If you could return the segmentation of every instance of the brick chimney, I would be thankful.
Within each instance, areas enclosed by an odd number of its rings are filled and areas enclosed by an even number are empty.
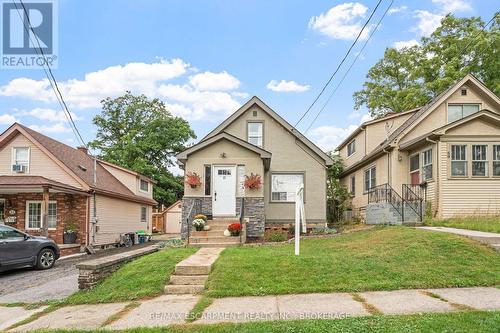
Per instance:
[[[87,148],[83,146],[81,146],[77,147],[78,150],[86,154],[88,154],[88,150]]]

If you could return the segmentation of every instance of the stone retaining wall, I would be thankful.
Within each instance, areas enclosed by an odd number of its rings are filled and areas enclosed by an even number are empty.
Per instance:
[[[138,257],[158,251],[157,246],[151,246],[117,254],[82,262],[76,265],[79,270],[78,284],[80,289],[88,289],[94,287],[97,283],[101,281],[118,269],[124,264]]]

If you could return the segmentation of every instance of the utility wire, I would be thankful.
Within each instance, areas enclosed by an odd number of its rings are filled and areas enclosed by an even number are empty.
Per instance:
[[[30,21],[29,14],[22,0],[19,1],[23,9],[24,14],[26,17],[28,26],[26,26],[24,18],[21,15],[20,10],[15,0],[13,0],[16,9],[31,42],[34,43],[31,37],[30,31],[34,35],[38,48],[34,47],[37,54],[42,56],[47,69],[43,65],[42,67],[49,82],[56,96],[56,98],[64,113],[77,139],[81,142],[84,147],[89,148],[80,133],[74,121],[71,113],[68,108],[63,96],[60,90],[56,79],[53,73],[41,46],[40,42],[37,35],[34,31]]]
[[[500,15],[500,13],[496,13],[482,28],[469,42],[462,50],[462,54],[466,52],[469,47],[479,35],[482,31],[483,32],[498,15]]]
[[[345,61],[358,40],[361,36],[364,30],[368,24],[375,13],[380,4],[381,4],[382,0],[379,0],[377,4],[367,20],[358,34],[356,38],[349,48],[347,52],[339,64],[334,72],[323,87],[320,92],[306,111],[296,123],[294,127],[296,127],[300,123],[315,104],[324,92],[342,65]]]
[[[476,57],[480,56],[488,49],[488,45],[487,45],[478,53],[476,52],[474,56],[470,59],[464,63],[463,67],[467,67]],[[496,13],[481,30],[482,31],[478,32],[474,38],[474,39],[479,36],[480,32],[485,30],[485,29],[500,13]],[[465,53],[466,49],[469,45],[467,45],[462,52],[462,56]],[[473,41],[472,41],[468,43],[471,44],[472,44]]]
[[[337,85],[331,93],[326,101],[321,108],[317,113],[315,117],[307,128],[304,133],[307,133],[316,121],[321,113],[322,113],[330,101],[333,96],[341,85],[348,74],[362,53],[374,34],[377,30],[382,21],[385,17],[389,10],[392,6],[395,0],[392,0],[379,20],[367,39],[364,43],[361,49],[357,54],[353,61]]]

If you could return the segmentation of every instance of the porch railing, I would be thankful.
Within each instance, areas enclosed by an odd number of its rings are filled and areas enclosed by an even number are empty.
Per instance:
[[[423,204],[424,198],[420,195],[422,188],[418,185],[402,184],[402,194],[403,202],[415,212],[419,216],[419,221],[422,222],[423,212]],[[417,190],[418,194],[413,190]]]
[[[390,203],[402,218],[402,221],[404,221],[404,208],[403,199],[389,184],[385,183],[386,184],[379,185],[372,188],[368,191],[368,203]]]
[[[186,217],[187,229],[187,244],[191,243],[190,242],[190,238],[192,226],[192,222],[194,218],[194,216],[201,213],[201,199],[194,199],[188,211],[188,213]]]

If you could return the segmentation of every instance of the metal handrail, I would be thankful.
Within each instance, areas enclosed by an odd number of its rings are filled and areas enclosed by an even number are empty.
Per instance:
[[[240,245],[242,242],[242,235],[245,230],[246,233],[246,225],[244,217],[245,202],[245,198],[242,197],[241,200],[240,209],[239,220],[241,228],[239,236],[240,240]]]
[[[404,211],[403,198],[387,183],[373,187],[368,190],[368,203],[390,203],[394,208],[401,216],[404,222]]]
[[[192,225],[192,221],[194,216],[201,212],[201,203],[200,199],[194,199],[191,205],[186,218],[187,227],[188,227],[187,243],[189,246]]]
[[[402,184],[402,191],[403,203],[407,203],[410,208],[417,214],[420,220],[421,222],[422,220],[423,215],[422,208],[423,198],[413,191],[412,188],[416,185]]]

